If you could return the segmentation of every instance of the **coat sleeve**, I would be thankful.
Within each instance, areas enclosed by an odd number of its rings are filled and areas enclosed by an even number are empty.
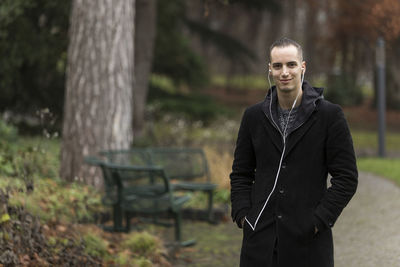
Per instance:
[[[234,156],[232,171],[230,175],[231,191],[231,203],[232,205],[231,214],[233,221],[237,222],[239,227],[241,227],[239,222],[241,218],[243,218],[251,207],[251,188],[253,184],[255,173],[255,167],[256,165],[254,151],[251,137],[249,123],[250,118],[248,110],[246,110],[243,116],[239,130]]]
[[[327,190],[320,202],[315,211],[315,215],[324,223],[326,227],[332,227],[344,208],[353,196],[355,194],[358,182],[358,173],[356,163],[356,159],[353,146],[352,138],[342,110],[338,105],[334,105],[333,111],[331,111],[326,142],[326,155],[328,171],[331,176],[331,185]]]

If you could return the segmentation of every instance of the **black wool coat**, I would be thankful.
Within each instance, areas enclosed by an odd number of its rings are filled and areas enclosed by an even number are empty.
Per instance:
[[[358,176],[352,140],[346,120],[340,107],[323,99],[321,88],[315,88],[304,82],[302,88],[303,94],[294,125],[289,129],[285,144],[277,123],[277,98],[275,86],[271,88],[264,101],[246,109],[239,129],[231,175],[231,189],[232,219],[237,222],[245,216],[240,266],[251,267],[265,267],[272,266],[273,252],[277,253],[278,267],[333,267],[333,244],[331,228],[344,208],[355,193],[358,181]],[[327,188],[328,174],[331,174],[330,184]],[[276,177],[280,164],[281,165],[277,181]],[[320,230],[315,235],[315,226]]]

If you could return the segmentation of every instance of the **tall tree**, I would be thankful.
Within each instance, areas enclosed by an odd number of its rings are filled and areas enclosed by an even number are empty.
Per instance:
[[[95,1],[73,0],[70,21],[70,41],[68,49],[68,55],[66,89],[62,138],[60,175],[65,180],[69,181],[78,180],[96,186],[101,186],[101,180],[93,167],[86,165],[83,160],[84,156],[106,149],[115,149],[128,148],[132,140],[132,92],[134,65],[134,28],[135,0],[111,0]]]
[[[388,106],[394,108],[400,106],[400,84],[398,79],[393,74],[397,72],[397,64],[394,60],[399,53],[395,42],[400,38],[400,2],[397,0],[374,0],[356,1],[337,0],[329,2],[330,15],[329,20],[329,28],[328,32],[332,34],[329,40],[333,58],[339,55],[339,59],[342,81],[337,88],[330,91],[336,94],[342,92],[342,99],[346,101],[356,98],[351,93],[352,88],[355,88],[360,77],[365,76],[365,73],[372,73],[375,66],[374,50],[377,37],[381,36],[385,38],[387,42],[387,57],[388,61],[387,66],[388,71],[387,94]],[[332,83],[338,80],[335,76]]]
[[[386,96],[387,106],[390,108],[400,110],[400,79],[398,73],[398,59],[400,55],[400,47],[399,49],[400,41],[400,2],[397,0],[384,0],[380,1],[376,0],[371,9],[371,26],[375,28],[376,32],[375,34],[385,38],[386,42],[386,58],[387,62],[386,64],[387,74],[386,78],[387,82],[386,91],[387,91]],[[377,90],[375,90],[375,95],[377,94]]]
[[[156,32],[157,0],[136,0],[135,36],[135,84],[133,94],[134,103],[133,114],[133,123],[135,136],[139,137],[142,136],[144,125],[145,108],[147,99],[148,92],[149,78],[152,66],[152,62],[154,49],[154,44]]]

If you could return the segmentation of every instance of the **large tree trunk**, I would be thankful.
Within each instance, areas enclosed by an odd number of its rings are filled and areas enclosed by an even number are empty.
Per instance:
[[[157,0],[136,0],[136,11],[135,34],[135,84],[133,94],[134,104],[133,117],[135,137],[139,137],[143,135],[145,116],[145,108],[147,100],[149,80],[149,76],[151,71],[154,48],[155,35],[156,31],[156,20]]]
[[[135,0],[110,0],[96,1],[74,0],[72,8],[70,23],[70,41],[68,51],[68,61],[62,139],[60,176],[66,181],[81,181],[98,187],[102,185],[99,173],[95,173],[96,168],[86,165],[83,159],[86,155],[94,154],[100,150],[128,148],[132,141],[132,90],[134,67],[134,26]]]

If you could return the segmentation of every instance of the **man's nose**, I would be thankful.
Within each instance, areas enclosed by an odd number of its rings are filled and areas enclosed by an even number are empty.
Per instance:
[[[282,75],[284,76],[288,75],[288,68],[285,66],[283,66],[282,69]]]

